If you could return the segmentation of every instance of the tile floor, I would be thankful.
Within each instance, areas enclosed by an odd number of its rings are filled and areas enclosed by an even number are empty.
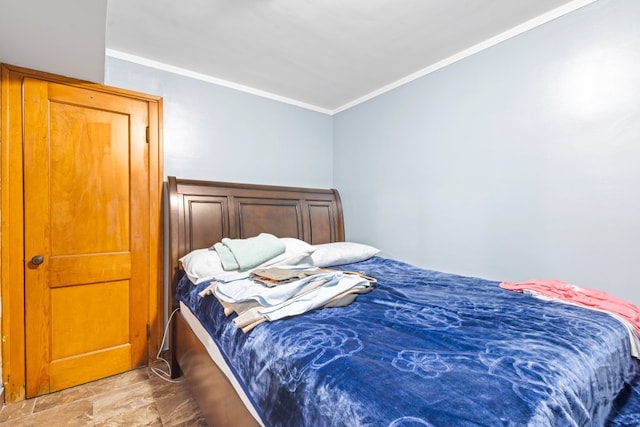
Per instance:
[[[24,401],[4,405],[0,411],[0,426],[44,426],[48,427],[71,426],[207,426],[185,382],[169,383],[160,378],[148,368],[142,368],[97,381]]]

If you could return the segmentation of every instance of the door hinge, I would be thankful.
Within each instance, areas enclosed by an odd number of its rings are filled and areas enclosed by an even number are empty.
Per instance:
[[[147,339],[150,339],[151,335],[151,329],[149,324],[146,324],[146,327]]]
[[[148,125],[146,128],[146,133],[145,138],[146,136],[146,142],[149,143],[150,139],[150,130]]]

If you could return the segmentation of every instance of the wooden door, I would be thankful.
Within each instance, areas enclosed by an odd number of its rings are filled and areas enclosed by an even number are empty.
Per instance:
[[[23,83],[24,145],[24,217],[26,396],[32,397],[125,371],[146,364],[149,304],[149,226],[150,204],[149,190],[148,105],[145,101],[103,92],[35,79],[25,78]]]

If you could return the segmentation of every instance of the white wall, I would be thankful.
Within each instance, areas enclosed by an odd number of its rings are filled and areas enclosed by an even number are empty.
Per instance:
[[[640,304],[640,148],[640,2],[636,0],[601,0],[335,116],[334,125],[334,184],[342,193],[348,239],[374,244],[390,255],[425,267],[500,280],[518,281],[534,278],[559,278],[586,287],[600,288]]]
[[[251,183],[316,187],[332,187],[332,120],[330,116],[213,84],[114,58],[107,57],[106,84],[162,96],[164,104],[164,133],[165,175],[186,178]]]
[[[0,0],[0,61],[9,64],[86,80],[102,84],[104,78],[106,13],[106,0],[18,0]]]

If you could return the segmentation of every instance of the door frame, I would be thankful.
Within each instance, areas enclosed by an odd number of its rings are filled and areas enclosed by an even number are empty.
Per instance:
[[[106,86],[48,73],[0,63],[0,243],[0,285],[2,336],[2,377],[6,402],[25,400],[26,381],[24,261],[23,157],[22,120],[22,81],[26,77],[138,99],[146,101],[149,107],[149,205],[150,209],[149,224],[149,275],[148,362],[154,360],[162,340],[163,320],[163,226],[162,191],[163,187],[162,98],[133,91]]]

